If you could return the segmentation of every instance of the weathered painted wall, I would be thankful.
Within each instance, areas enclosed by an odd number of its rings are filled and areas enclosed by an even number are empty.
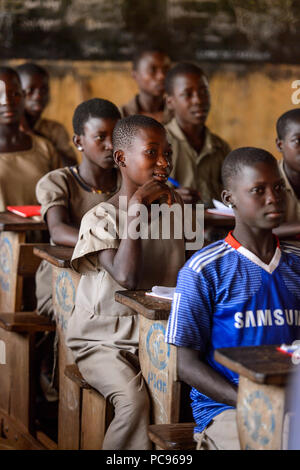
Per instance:
[[[295,90],[291,88],[292,81],[300,79],[300,66],[276,65],[265,64],[257,65],[229,64],[214,65],[209,64],[202,64],[203,69],[207,71],[209,77],[212,99],[212,106],[208,120],[208,124],[211,129],[228,141],[233,148],[246,145],[259,146],[273,152],[275,156],[279,157],[275,144],[275,126],[277,118],[285,111],[296,106],[291,101],[292,94]],[[72,133],[72,115],[75,107],[83,100],[96,96],[112,100],[115,104],[120,105],[129,100],[137,90],[136,85],[131,76],[131,68],[129,62],[94,62],[40,61],[39,63],[49,70],[51,77],[51,101],[45,112],[45,116],[59,121],[65,124],[70,133]],[[11,66],[22,62],[22,60],[10,61]]]

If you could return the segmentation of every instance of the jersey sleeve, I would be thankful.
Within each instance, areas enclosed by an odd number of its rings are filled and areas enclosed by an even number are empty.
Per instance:
[[[41,204],[41,214],[45,220],[47,212],[52,206],[62,206],[68,209],[69,205],[69,190],[66,176],[63,172],[63,170],[55,170],[50,172],[40,179],[37,185],[36,190],[37,201]]]
[[[180,271],[178,276],[176,288],[166,331],[165,341],[178,346],[188,347],[205,352],[211,335],[212,313],[212,294],[206,279],[203,274],[195,272],[186,264]]]
[[[73,255],[71,263],[74,270],[81,274],[90,275],[97,274],[101,269],[101,267],[98,256],[99,252],[106,249],[118,249],[119,245],[119,237],[117,233],[116,210],[110,203],[100,203],[84,215],[81,222],[79,237],[73,253]]]

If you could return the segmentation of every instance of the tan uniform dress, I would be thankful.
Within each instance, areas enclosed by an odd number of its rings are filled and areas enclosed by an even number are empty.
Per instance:
[[[279,168],[282,174],[285,181],[286,189],[286,211],[285,222],[289,222],[291,223],[300,221],[300,201],[297,197],[292,187],[284,170],[283,163],[283,159],[279,161]]]
[[[139,103],[138,96],[140,95],[135,95],[129,102],[121,107],[121,111],[122,117],[126,117],[132,115],[138,114],[142,114],[142,111]],[[165,124],[169,122],[172,118],[172,114],[170,110],[165,106],[162,110],[163,112],[162,124]]]
[[[138,315],[128,307],[114,301],[114,293],[118,290],[124,290],[99,263],[98,256],[99,251],[112,248],[117,250],[120,243],[113,206],[103,202],[91,210],[82,219],[79,238],[73,254],[72,265],[74,269],[82,274],[77,293],[74,312],[68,322],[67,337],[67,344],[72,350],[81,373],[88,383],[111,401],[115,409],[115,416],[106,433],[102,449],[151,449],[147,433],[149,421],[149,407],[147,391],[140,371],[135,366],[138,347]],[[149,288],[155,285],[175,286],[178,272],[184,263],[184,240],[143,239],[142,244],[142,261],[143,271],[138,289]],[[100,223],[108,222],[107,231]],[[121,218],[127,214],[120,211]]]
[[[65,207],[68,211],[70,219],[70,223],[79,229],[83,215],[95,206],[111,197],[111,195],[95,193],[82,186],[80,180],[74,176],[74,172],[68,166],[51,172],[45,175],[38,183],[36,189],[36,195],[38,200],[41,205],[41,212],[45,221],[47,212],[52,206],[60,206]],[[52,316],[53,312],[51,289],[52,279],[51,281],[52,274],[51,265],[44,260],[40,265],[36,275],[36,289],[37,307],[38,313],[43,315]],[[121,177],[118,171],[118,179],[115,192],[119,189],[121,182]]]
[[[199,154],[192,148],[184,134],[177,123],[174,117],[165,127],[168,134],[168,139],[172,146],[173,153],[172,157],[173,163],[173,169],[170,176],[179,182],[182,187],[188,187],[200,191],[202,200],[208,207],[213,207],[212,199],[221,200],[221,194],[223,187],[221,177],[221,170],[222,164],[225,158],[230,151],[229,145],[219,137],[211,132],[206,126],[205,131],[205,139],[203,147]]]
[[[12,152],[0,153],[0,211],[5,211],[7,205],[33,205],[38,204],[35,192],[36,185],[40,178],[50,171],[59,167],[59,158],[51,143],[40,137],[31,135],[32,141],[32,148],[28,150]]]
[[[60,123],[56,121],[48,119],[42,118],[37,121],[34,127],[34,132],[37,133],[46,138],[50,141],[61,157],[65,155],[75,163],[77,162],[77,159],[75,151],[70,141],[70,138],[67,131],[64,126]]]

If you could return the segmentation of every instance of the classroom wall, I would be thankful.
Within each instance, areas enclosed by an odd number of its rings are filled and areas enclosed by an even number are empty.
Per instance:
[[[224,64],[201,63],[202,68],[208,73],[212,99],[211,111],[208,120],[208,127],[228,141],[232,148],[249,145],[262,147],[272,152],[276,157],[280,156],[275,145],[275,124],[277,119],[283,112],[296,106],[291,100],[292,94],[296,90],[291,87],[292,81],[300,79],[300,66],[262,64],[256,65],[222,63]],[[45,112],[45,116],[63,122],[72,135],[72,115],[75,107],[83,100],[93,97],[100,97],[112,100],[115,104],[120,105],[128,101],[137,90],[136,85],[131,76],[131,67],[129,62],[65,61],[38,61],[41,65],[47,68],[51,76],[51,101]],[[24,62],[24,60],[14,60],[9,62],[12,66]]]

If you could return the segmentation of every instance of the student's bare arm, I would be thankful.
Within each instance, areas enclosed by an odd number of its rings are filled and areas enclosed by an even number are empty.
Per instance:
[[[99,252],[98,258],[101,265],[122,287],[132,290],[136,288],[139,282],[142,271],[142,244],[140,238],[134,239],[129,234],[121,239],[118,249],[107,249]],[[150,180],[138,189],[131,198],[128,207],[128,212],[130,212],[130,207],[135,204],[142,204],[148,206],[155,200],[161,196],[166,195],[170,204],[174,202],[175,199],[173,191],[167,185],[159,183],[153,180]],[[140,217],[136,214],[127,217],[127,227],[130,227],[135,220]]]
[[[300,235],[300,223],[298,222],[294,223],[285,223],[273,230],[273,233],[279,237],[280,238],[291,238],[297,235]]]
[[[189,348],[181,347],[177,347],[178,378],[197,390],[201,393],[209,397],[217,402],[226,404],[232,406],[236,406],[237,398],[237,387],[232,384],[224,377],[203,361],[203,357],[200,352]]]
[[[62,206],[54,206],[49,208],[47,212],[47,222],[50,234],[52,240],[55,244],[73,247],[76,245],[79,233],[79,230],[75,227],[71,225],[68,212],[66,208]]]

